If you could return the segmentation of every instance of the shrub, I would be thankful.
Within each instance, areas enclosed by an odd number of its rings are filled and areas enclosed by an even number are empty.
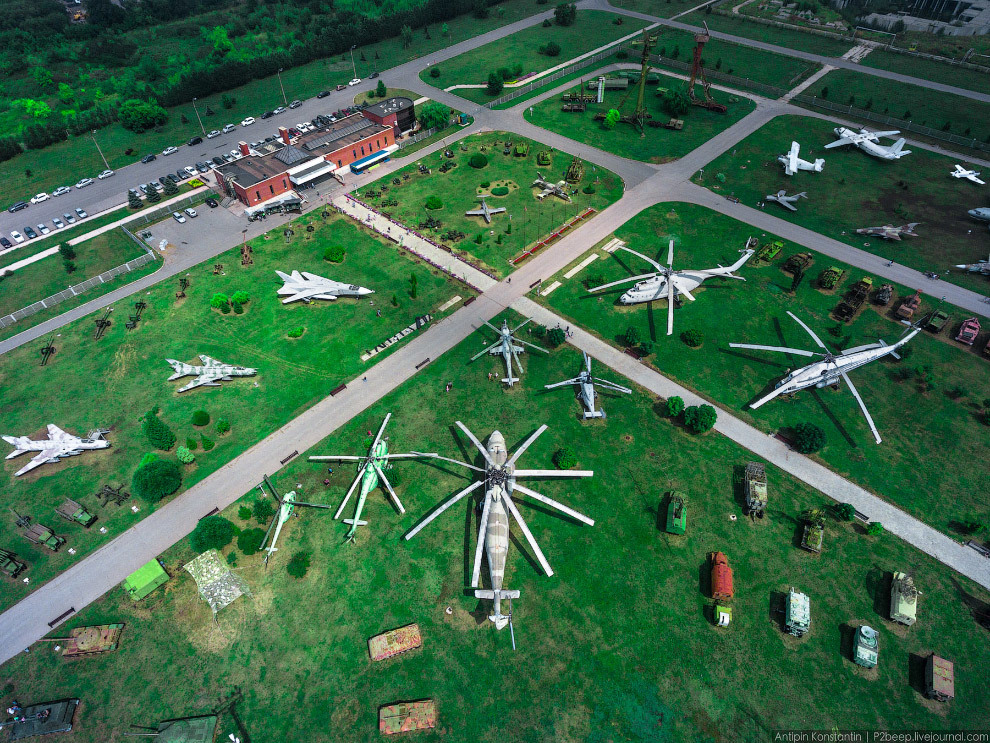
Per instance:
[[[167,425],[158,418],[158,409],[156,408],[144,415],[142,422],[142,426],[144,434],[150,443],[157,448],[163,450],[168,450],[175,444],[176,436]]]
[[[197,449],[199,444],[197,440],[193,438],[189,437],[186,441],[185,445],[188,450],[193,451]]]
[[[210,416],[205,410],[197,410],[192,415],[192,424],[195,426],[206,426],[210,421]]]
[[[253,506],[253,515],[258,524],[266,524],[274,516],[276,509],[271,500],[267,498],[263,498],[256,501]]]
[[[189,543],[195,551],[201,553],[211,549],[221,549],[232,542],[236,529],[232,522],[219,515],[211,515],[200,520],[189,536]]]
[[[811,454],[820,450],[826,443],[826,434],[820,427],[814,424],[806,422],[802,422],[793,427],[794,437],[794,447],[798,452],[806,454]]]
[[[176,456],[179,462],[186,465],[191,464],[195,461],[195,456],[187,447],[181,446],[176,449]]]
[[[340,245],[333,245],[335,246],[330,246],[325,249],[323,257],[324,260],[333,263],[341,263],[344,259],[346,251],[344,247]]]
[[[215,442],[204,435],[201,438],[204,451],[210,451],[215,446]]]
[[[848,522],[853,520],[855,516],[855,507],[849,503],[839,503],[835,509],[837,517],[841,520]]]
[[[569,447],[563,447],[555,452],[552,458],[554,466],[558,469],[570,469],[577,465],[577,458],[575,452]]]
[[[286,572],[292,577],[300,579],[304,577],[310,565],[310,553],[307,551],[301,551],[295,553],[290,560],[286,568]]]
[[[499,186],[491,189],[491,194],[494,196],[506,196],[509,192],[509,188],[506,186]]]
[[[631,347],[636,346],[641,340],[640,334],[638,330],[635,326],[629,326],[625,332],[622,338],[623,341],[626,346]]]
[[[563,330],[560,327],[551,329],[547,332],[546,339],[547,344],[552,348],[560,346],[567,339]]]
[[[224,419],[218,419],[215,427],[217,434],[224,435],[230,431],[231,426],[228,420]]]
[[[884,528],[881,522],[870,522],[867,528],[867,534],[871,536],[879,536],[884,532]]]
[[[243,290],[239,290],[234,292],[231,296],[230,301],[233,303],[241,304],[242,305],[248,303],[250,298],[248,293]]]
[[[490,181],[484,181],[480,183],[480,187],[484,189],[485,189],[489,188],[491,184]]]
[[[177,465],[169,460],[156,460],[139,467],[135,472],[132,479],[132,489],[137,496],[151,503],[155,503],[164,497],[172,494],[178,490],[181,484],[181,473]]]
[[[426,200],[425,204],[425,208],[429,210],[437,210],[443,208],[443,202],[438,196],[432,195]]]
[[[560,45],[552,41],[539,47],[539,53],[550,57],[559,56],[561,49]]]
[[[542,339],[546,337],[548,332],[546,327],[542,325],[538,324],[534,324],[531,329],[532,335],[539,339]]]
[[[717,416],[715,409],[710,405],[705,404],[698,406],[693,406],[687,407],[684,411],[684,421],[686,426],[694,433],[699,434],[706,432],[712,428],[716,422]]]
[[[246,521],[250,519],[252,515],[251,509],[247,506],[242,505],[238,509],[237,515],[240,520]]]
[[[487,166],[488,162],[488,158],[482,153],[474,153],[469,160],[469,165],[474,168],[481,169]]]
[[[302,336],[304,332],[304,327],[299,327],[291,330],[287,332],[287,337],[292,338],[298,338]]]
[[[687,345],[692,348],[697,348],[701,346],[704,340],[704,336],[700,331],[693,329],[681,332],[681,340]]]
[[[229,302],[229,298],[226,294],[217,292],[213,295],[210,301],[210,306],[215,309],[222,309],[228,306]]]
[[[258,552],[261,548],[262,543],[266,536],[265,530],[259,528],[243,529],[237,537],[237,547],[244,555],[249,556]]]
[[[144,455],[140,461],[138,466],[140,467],[148,463],[159,460],[159,456],[153,452],[149,452]]]
[[[592,184],[588,183],[582,190],[583,194],[590,195],[596,193],[596,187]]]
[[[128,99],[121,104],[118,109],[118,118],[122,126],[132,132],[140,133],[165,123],[168,118],[167,112],[155,100],[147,101],[135,99]]]
[[[66,260],[73,260],[76,256],[74,249],[66,243],[60,246],[58,251],[62,258]]]
[[[685,404],[683,400],[680,396],[672,396],[667,399],[666,406],[667,414],[671,417],[677,417],[685,410]]]
[[[548,28],[552,27],[552,23],[549,19],[545,19],[542,23],[542,27],[547,28]]]
[[[77,267],[73,261],[67,260],[63,260],[63,266],[66,273],[70,274],[76,271]]]
[[[433,78],[439,78],[441,73],[440,74],[440,69],[435,66],[431,68],[430,75]]]
[[[235,314],[243,314],[243,307],[240,303],[236,302],[231,302],[231,308]]]
[[[504,86],[502,77],[496,72],[492,72],[488,75],[486,91],[490,96],[498,96],[502,91]]]

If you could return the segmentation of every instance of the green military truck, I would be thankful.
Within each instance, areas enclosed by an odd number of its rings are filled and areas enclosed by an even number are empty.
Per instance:
[[[27,567],[26,564],[17,560],[14,553],[4,549],[0,549],[0,572],[11,578],[16,578]]]
[[[97,520],[97,516],[88,512],[83,506],[71,499],[67,498],[63,504],[56,509],[56,513],[60,516],[71,522],[80,524],[87,529]]]
[[[683,494],[676,491],[671,491],[668,495],[668,503],[666,525],[666,531],[673,534],[686,534],[686,509],[684,501]]]

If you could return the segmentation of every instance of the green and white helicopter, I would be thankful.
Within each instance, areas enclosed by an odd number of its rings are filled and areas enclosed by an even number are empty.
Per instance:
[[[296,491],[291,491],[280,497],[276,489],[266,475],[264,479],[279,505],[278,509],[271,522],[259,549],[267,552],[264,561],[266,566],[273,553],[279,549],[275,546],[285,524],[293,514],[297,506],[301,506],[330,509],[332,506],[328,504],[319,504],[299,501]],[[273,537],[269,544],[269,536]]]
[[[345,536],[346,540],[353,541],[358,527],[367,525],[368,521],[361,521],[361,516],[368,494],[381,483],[401,515],[406,511],[385,474],[385,470],[390,468],[391,459],[408,459],[436,457],[436,453],[411,453],[393,454],[388,452],[388,437],[382,437],[391,416],[388,412],[366,456],[341,455],[310,456],[309,461],[355,461],[359,463],[356,477],[334,515],[334,520],[339,518],[351,496],[359,484],[361,486],[353,519],[344,519],[343,522],[352,526]]]

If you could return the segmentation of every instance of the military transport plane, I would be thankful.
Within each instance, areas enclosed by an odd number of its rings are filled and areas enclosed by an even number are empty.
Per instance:
[[[980,185],[985,185],[985,182],[979,178],[980,172],[974,170],[966,169],[963,166],[956,164],[953,171],[950,171],[950,175],[958,179],[962,179],[963,178]]]
[[[220,386],[218,381],[231,381],[233,377],[253,376],[257,373],[257,369],[228,365],[204,355],[199,356],[203,366],[198,366],[171,359],[166,359],[167,363],[171,365],[175,372],[167,381],[171,381],[186,376],[196,376],[193,380],[176,391],[180,393],[201,386]]]
[[[512,368],[512,363],[514,359],[521,375],[524,371],[517,355],[526,351],[525,347],[514,344],[519,343],[545,353],[549,353],[547,350],[533,344],[515,338],[514,334],[531,320],[527,319],[514,329],[510,330],[506,321],[504,321],[501,329],[496,328],[486,321],[484,324],[500,335],[499,340],[472,357],[469,361],[473,361],[485,354],[502,355],[506,365],[507,377],[500,380],[511,387],[520,379],[513,377]]]
[[[786,175],[791,176],[800,170],[822,172],[823,168],[825,162],[823,158],[819,158],[812,162],[799,158],[800,144],[793,140],[788,154],[778,156],[777,161],[784,165]]]
[[[502,207],[490,208],[487,204],[483,196],[479,198],[482,206],[478,209],[465,212],[465,216],[479,216],[483,217],[486,223],[491,223],[493,215],[506,212],[506,208]]]
[[[910,154],[911,150],[902,149],[906,141],[904,138],[899,138],[891,146],[884,146],[878,143],[881,137],[892,137],[900,133],[896,130],[877,132],[872,132],[862,128],[858,133],[845,127],[836,127],[833,132],[840,138],[836,141],[825,145],[826,149],[853,144],[871,156],[888,160],[894,160]]]
[[[328,300],[332,301],[340,297],[359,297],[374,293],[373,290],[359,286],[331,280],[321,276],[306,272],[301,272],[293,270],[290,275],[280,271],[275,271],[279,278],[283,280],[284,284],[276,293],[280,296],[286,296],[281,303],[286,304],[300,300],[308,303],[315,299]]]
[[[14,476],[20,476],[41,465],[50,462],[58,462],[61,458],[79,455],[82,451],[108,448],[111,444],[103,437],[107,430],[97,430],[89,433],[88,438],[81,438],[68,433],[53,424],[48,424],[47,429],[49,438],[41,440],[33,440],[26,436],[2,436],[3,440],[15,447],[14,451],[7,455],[6,459],[11,459],[28,452],[40,452],[25,466],[16,472]]]

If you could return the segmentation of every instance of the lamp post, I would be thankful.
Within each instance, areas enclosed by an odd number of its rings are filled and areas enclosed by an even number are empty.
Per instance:
[[[281,73],[284,68],[278,68],[278,78],[282,95],[283,95],[284,105],[288,106],[288,103],[284,88],[281,79]]]
[[[352,62],[353,78],[351,79],[357,79],[356,70],[356,65],[354,61],[353,52],[357,45],[353,45],[350,49],[350,54]]]
[[[100,155],[104,162],[106,169],[110,170],[109,165],[96,139],[96,130],[92,130],[91,135],[98,151]]]
[[[204,135],[206,135],[206,131],[199,113],[196,103],[198,99],[194,97],[192,100],[197,117],[199,124],[200,122],[201,129]]]

